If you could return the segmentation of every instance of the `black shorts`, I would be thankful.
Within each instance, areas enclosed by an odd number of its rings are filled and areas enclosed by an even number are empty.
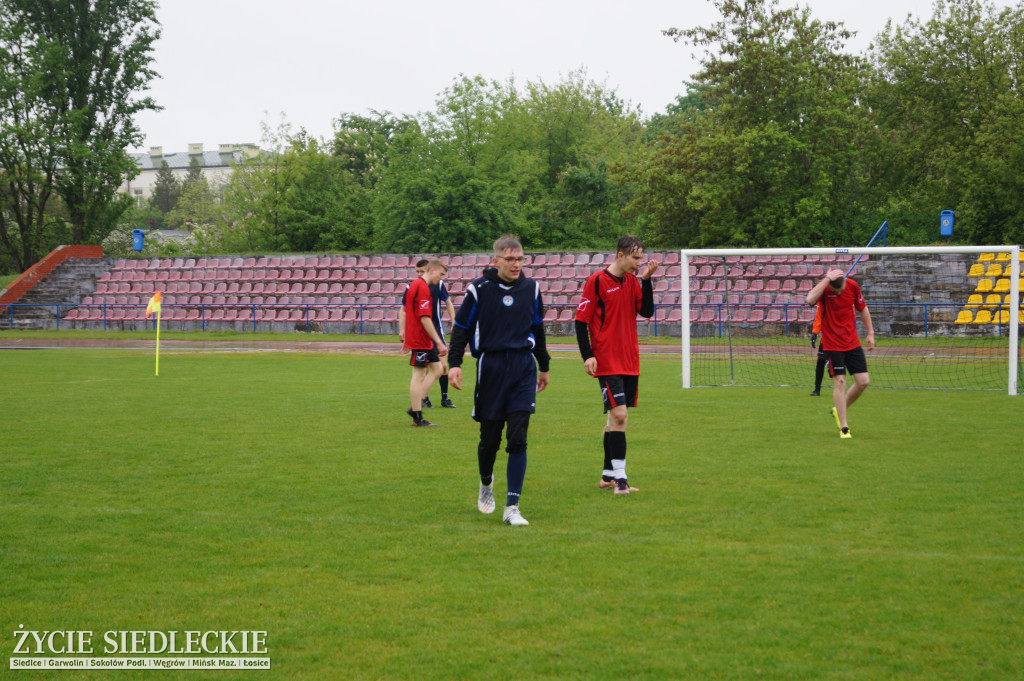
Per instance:
[[[601,388],[604,405],[604,409],[606,413],[615,407],[624,405],[628,407],[636,407],[637,403],[639,375],[609,375],[597,377]]]
[[[440,359],[438,351],[436,347],[429,350],[412,350],[410,354],[410,366],[421,368],[425,367],[431,363],[438,363]]]
[[[476,421],[505,421],[510,414],[518,412],[535,413],[535,407],[537,387],[537,364],[531,350],[511,350],[509,351],[494,351],[482,353],[477,361],[477,374],[474,395],[474,405],[472,416]]]
[[[857,348],[847,351],[826,351],[825,353],[828,358],[828,370],[830,376],[843,375],[848,374],[853,375],[861,373],[868,373],[866,357],[862,347],[858,346]]]

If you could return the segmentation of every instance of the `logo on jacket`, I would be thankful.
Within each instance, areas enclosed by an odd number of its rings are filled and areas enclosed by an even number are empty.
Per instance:
[[[590,303],[589,299],[585,297],[582,297],[578,306],[578,311],[584,311]]]
[[[505,295],[502,300],[503,304],[507,307],[511,306],[513,303],[513,297],[510,295]]]

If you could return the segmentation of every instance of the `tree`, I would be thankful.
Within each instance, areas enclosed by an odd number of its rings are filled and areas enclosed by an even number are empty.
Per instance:
[[[53,182],[59,160],[52,150],[56,121],[45,99],[47,83],[41,76],[35,38],[23,22],[14,21],[7,3],[0,0],[0,180],[3,184],[0,190],[0,244],[18,272],[23,271],[36,262],[44,251],[43,234],[49,205],[54,194]]]
[[[171,228],[192,227],[220,223],[221,210],[207,180],[202,178],[184,183],[174,207],[166,216],[166,225]]]
[[[939,210],[957,210],[957,238],[969,243],[1018,242],[1024,240],[1024,195],[1018,161],[1024,154],[1020,132],[1024,118],[1024,94],[1021,89],[1024,47],[1024,7],[996,9],[991,3],[974,0],[936,0],[930,20],[909,19],[901,25],[889,24],[876,40],[870,55],[875,67],[866,98],[878,122],[876,162],[870,175],[878,179],[874,190],[889,203],[902,206],[921,240],[935,234]]]
[[[841,51],[850,34],[840,24],[815,20],[808,9],[779,10],[777,0],[714,0],[723,18],[710,26],[684,30],[670,29],[665,34],[706,49],[692,88],[703,97],[703,106],[685,106],[674,138],[651,144],[649,157],[632,176],[639,190],[632,206],[634,213],[668,221],[653,225],[662,245],[721,246],[790,246],[852,243],[860,239],[850,231],[850,207],[860,191],[859,146],[867,124],[858,104],[864,66],[862,60]],[[681,197],[656,192],[660,188],[686,191]]]
[[[117,223],[118,218],[131,204],[130,197],[117,193],[124,182],[138,174],[138,167],[125,149],[143,142],[133,118],[137,113],[158,108],[151,98],[138,96],[156,74],[150,67],[153,43],[159,36],[153,0],[67,0],[44,2],[33,0],[0,0],[0,21],[3,89],[0,116],[3,126],[16,128],[0,138],[5,173],[31,179],[37,185],[35,201],[60,196],[71,225],[71,237],[76,243],[98,243]],[[26,222],[23,231],[32,250],[38,247],[39,222],[32,226]],[[26,146],[12,150],[9,146],[13,138]],[[9,95],[20,92],[21,102]]]
[[[165,214],[170,212],[174,207],[181,192],[181,185],[166,161],[162,159],[160,167],[157,172],[152,195],[149,201],[152,208],[156,209]]]

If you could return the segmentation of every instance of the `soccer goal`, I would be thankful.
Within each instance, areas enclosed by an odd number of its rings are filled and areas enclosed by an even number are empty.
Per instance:
[[[1004,390],[1015,396],[1021,383],[1019,327],[1024,319],[1021,303],[1021,251],[1019,246],[989,246],[981,247],[887,247],[787,249],[681,249],[682,290],[690,294],[680,296],[682,319],[682,387],[739,385],[752,386],[813,386],[816,353],[810,341],[815,309],[806,304],[805,296],[830,267],[839,267],[860,284],[872,318],[877,348],[867,354],[872,387],[894,388]],[[863,339],[864,331],[858,315],[858,329]]]

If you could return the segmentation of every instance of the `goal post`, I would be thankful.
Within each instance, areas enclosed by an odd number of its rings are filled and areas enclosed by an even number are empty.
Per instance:
[[[684,249],[680,250],[682,375],[683,388],[717,385],[812,385],[815,352],[809,345],[813,309],[805,301],[806,293],[831,266],[841,268],[861,285],[875,329],[876,349],[867,355],[873,386],[898,388],[995,389],[1018,395],[1021,368],[1019,330],[1024,314],[1021,304],[1021,249],[1017,245],[990,246],[712,249]]]

